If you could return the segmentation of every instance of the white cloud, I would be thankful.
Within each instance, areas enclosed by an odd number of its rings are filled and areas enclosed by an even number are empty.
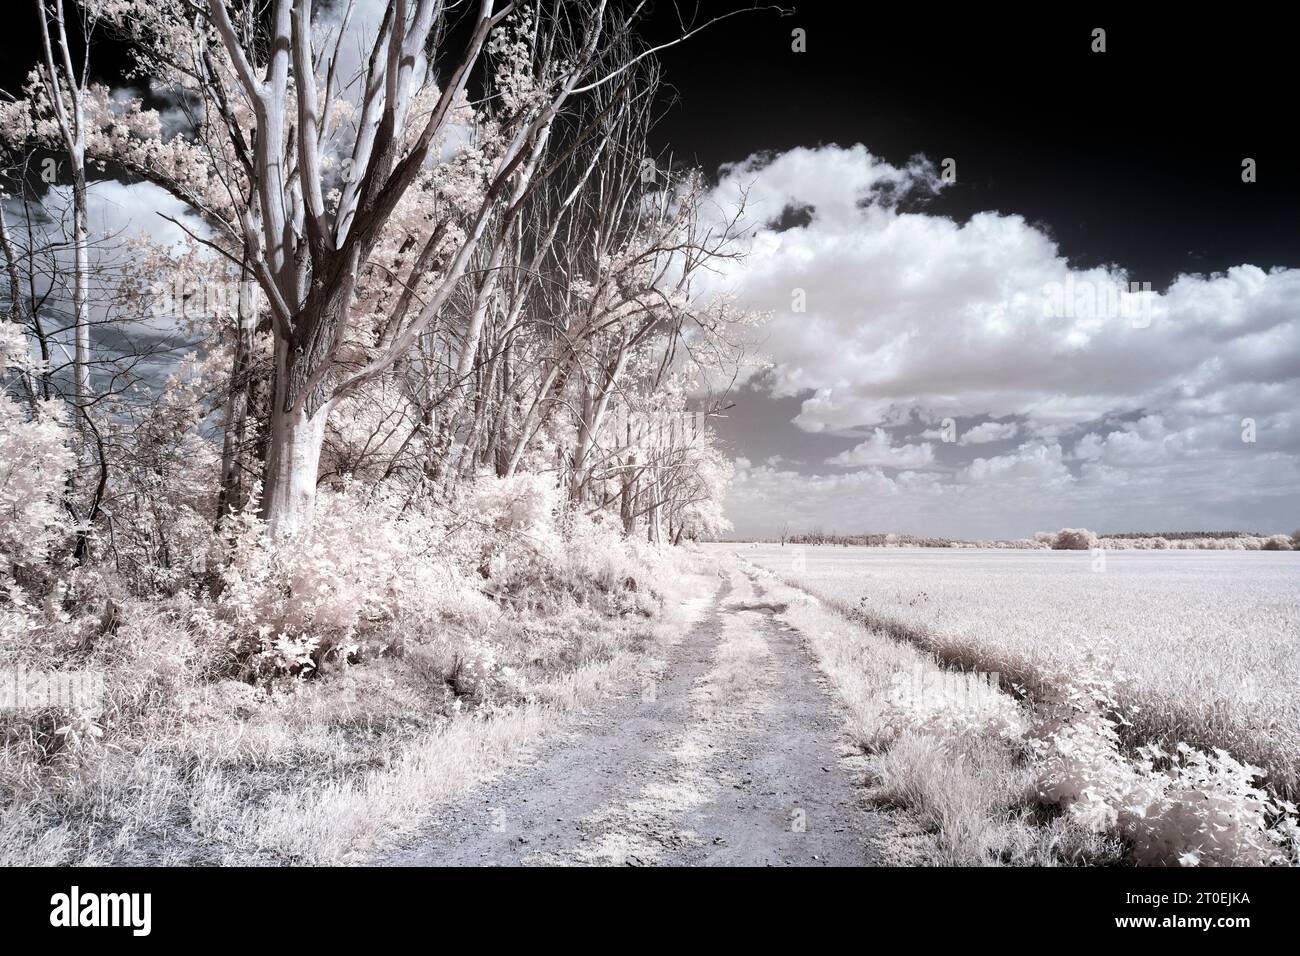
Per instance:
[[[1186,458],[1147,468],[1116,466],[1095,459],[1075,463],[1076,474],[1060,444],[1029,442],[1009,454],[977,459],[951,477],[937,471],[903,471],[891,476],[877,467],[830,474],[809,474],[766,466],[738,467],[726,506],[739,534],[771,534],[787,522],[794,532],[819,528],[838,532],[891,531],[968,538],[1022,537],[1037,531],[1080,525],[1103,531],[1148,531],[1246,529],[1269,532],[1293,531],[1300,513],[1300,471],[1293,456],[1243,447],[1232,457],[1208,459]]]
[[[1036,483],[1067,483],[1073,480],[1070,472],[1063,459],[1063,451],[1059,444],[1048,445],[1040,442],[1025,442],[1015,452],[988,458],[976,458],[958,474],[958,480],[975,482],[996,481],[1005,483],[1026,480]]]
[[[1013,439],[1019,434],[1020,426],[1015,422],[1000,423],[993,421],[988,421],[975,426],[962,433],[957,444],[964,445],[982,444]]]
[[[88,307],[92,344],[108,343],[107,350],[146,348],[178,333],[173,318],[143,314],[117,301],[116,288],[110,280],[128,259],[140,253],[133,241],[145,236],[162,246],[174,250],[187,240],[186,228],[202,237],[208,230],[177,198],[149,182],[125,183],[110,179],[90,182],[87,192],[87,224],[91,295]],[[36,244],[49,243],[55,247],[53,277],[43,272],[37,278],[38,293],[49,295],[49,304],[71,311],[71,292],[69,284],[74,273],[74,249],[70,241],[72,230],[72,186],[52,185],[32,208]],[[133,360],[134,372],[160,380],[172,369],[176,356],[169,350]],[[70,327],[52,335],[61,355],[70,356],[72,348]],[[6,198],[6,213],[12,222],[26,221],[19,201]]]
[[[1246,264],[1212,277],[1182,276],[1162,295],[1152,295],[1149,315],[1106,314],[1106,291],[1130,280],[1121,269],[1071,269],[1049,237],[1017,216],[981,212],[962,225],[944,217],[901,212],[885,198],[931,186],[925,175],[885,164],[862,148],[825,147],[786,153],[766,165],[755,159],[727,169],[716,195],[724,201],[747,187],[754,222],[767,222],[788,205],[812,205],[809,225],[780,232],[759,226],[748,257],[725,278],[745,306],[775,311],[766,348],[776,364],[772,377],[775,395],[810,394],[795,422],[808,431],[832,431],[888,423],[902,405],[930,417],[1025,416],[1031,426],[1084,423],[1116,411],[1175,408],[1191,411],[1217,400],[1228,387],[1250,383],[1286,383],[1289,398],[1296,398],[1300,329],[1294,303],[1300,300],[1300,270],[1264,271]],[[1058,304],[1051,291],[1067,287],[1096,292]],[[795,288],[805,292],[807,313],[790,313]]]
[[[931,166],[895,167],[859,147],[830,146],[759,157],[725,168],[715,195],[723,204],[748,190],[749,255],[719,278],[743,307],[773,311],[765,348],[774,366],[763,379],[774,396],[802,399],[794,424],[806,432],[868,436],[858,446],[827,460],[832,466],[865,468],[867,477],[754,471],[736,498],[738,508],[759,485],[818,500],[803,507],[825,525],[851,530],[852,517],[865,511],[851,479],[890,499],[890,513],[902,521],[910,512],[898,499],[917,496],[916,528],[875,520],[871,526],[945,534],[963,523],[989,534],[1008,533],[1036,513],[1047,527],[1067,523],[1207,528],[1218,520],[1272,531],[1295,523],[1300,486],[1300,269],[1264,270],[1244,263],[1217,275],[1181,275],[1163,291],[1128,297],[1128,283],[1145,279],[1118,267],[1074,269],[1046,233],[1016,215],[982,212],[964,222],[899,208],[898,197],[937,190]],[[880,468],[925,469],[931,480],[923,495],[888,478]],[[907,444],[937,437],[939,421],[949,417],[966,422],[955,445]],[[980,444],[1020,439],[1014,452],[972,458]],[[807,210],[806,223],[780,231],[777,222],[787,208]],[[1258,442],[1242,442],[1243,419],[1253,420]],[[792,313],[794,290],[802,290],[807,311]],[[944,514],[925,511],[942,499]]]
[[[826,463],[843,467],[883,466],[904,469],[916,469],[930,464],[934,461],[933,447],[930,443],[894,446],[889,435],[883,428],[875,428],[870,437],[856,446],[828,459]]]
[[[87,218],[89,231],[94,238],[108,241],[130,239],[145,235],[164,246],[174,246],[186,239],[186,230],[171,220],[177,220],[199,235],[207,235],[207,229],[198,219],[190,214],[187,206],[162,188],[149,182],[125,183],[114,180],[101,180],[89,187],[87,195]],[[66,194],[69,201],[65,205],[70,208],[70,187],[54,187]]]
[[[1093,431],[1087,432],[1076,444],[1073,451],[1074,458],[1127,467],[1141,467],[1155,465],[1181,457],[1197,447],[1190,439],[1194,430],[1190,429],[1186,432],[1171,432],[1167,430],[1162,416],[1150,415],[1103,434]]]

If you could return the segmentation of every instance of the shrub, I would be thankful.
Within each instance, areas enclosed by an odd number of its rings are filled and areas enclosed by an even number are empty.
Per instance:
[[[1064,528],[1053,537],[1051,547],[1057,550],[1089,550],[1098,547],[1099,540],[1096,534],[1086,529],[1080,529]]]
[[[893,675],[891,691],[880,704],[882,723],[894,733],[920,733],[952,738],[965,736],[994,737],[1016,742],[1023,737],[1026,729],[1021,710],[1012,697],[999,692],[997,686],[980,674],[926,669],[918,665],[910,673],[898,672]]]
[[[263,523],[249,511],[232,519],[231,561],[222,574],[223,587],[219,599],[220,619],[231,627],[231,641],[242,655],[252,658],[254,673],[309,675],[331,654],[346,660],[360,654],[368,637],[380,636],[381,649],[391,643],[394,622],[409,620],[425,628],[446,620],[468,621],[481,628],[492,613],[488,603],[441,553],[439,543],[447,538],[446,516],[401,509],[401,502],[381,498],[366,502],[347,492],[321,494],[312,528],[289,542],[272,541],[265,533]]]
[[[205,431],[200,411],[204,395],[212,384],[189,356],[146,405],[119,401],[105,410],[105,432],[110,447],[108,500],[114,518],[113,551],[116,562],[138,592],[174,593],[193,585],[210,585],[222,563],[218,539],[213,530],[213,506],[217,498],[220,468],[219,450]]]
[[[64,422],[61,408],[54,403],[40,403],[34,415],[30,415],[15,401],[0,393],[0,560],[3,564],[0,574],[7,575],[11,565],[32,566],[44,561],[52,545],[66,532],[65,515],[60,504],[66,477],[76,462],[70,447],[71,434]]]
[[[574,511],[567,518],[565,524],[565,551],[560,563],[561,572],[566,575],[572,589],[584,588],[605,596],[609,612],[650,611],[653,596],[662,592],[664,583],[675,579],[676,571],[669,567],[669,560],[661,548],[647,543],[640,535],[624,537],[620,524],[610,516],[598,514],[593,516]]]
[[[560,490],[551,476],[520,473],[509,478],[483,477],[476,481],[465,498],[463,509],[466,514],[474,516],[474,522],[480,532],[478,573],[491,580],[500,588],[518,588],[543,578],[564,549],[559,530]]]
[[[1275,551],[1288,551],[1293,549],[1292,541],[1289,536],[1281,534],[1269,536],[1262,544],[1262,550]]]
[[[1030,741],[1038,759],[1035,789],[1039,802],[1064,808],[1073,818],[1098,833],[1117,832],[1126,840],[1130,861],[1138,865],[1273,865],[1300,862],[1300,833],[1293,805],[1270,797],[1254,783],[1264,772],[1236,760],[1219,748],[1208,754],[1180,742],[1171,755],[1154,745],[1138,748],[1139,762],[1130,761],[1122,752],[1118,727],[1125,721],[1113,696],[1114,681],[1088,674],[1047,693],[1042,702],[1042,719]]]
[[[481,477],[467,497],[464,509],[475,516],[480,530],[478,573],[490,582],[490,590],[502,601],[538,606],[543,601],[551,611],[558,600],[571,599],[581,604],[599,603],[607,613],[650,612],[658,582],[671,579],[662,550],[635,536],[625,537],[617,517],[601,512],[590,514],[567,506],[553,478],[543,475],[520,474],[508,479]]]
[[[1132,771],[1120,752],[1119,723],[1112,716],[1116,711],[1113,683],[1089,674],[1046,686],[1038,702],[1039,722],[1028,739],[1037,759],[1035,794],[1039,802],[1067,809],[1074,818],[1098,833],[1112,829],[1118,824],[1118,808],[1131,783]]]
[[[1237,761],[1221,749],[1207,755],[1181,742],[1171,755],[1154,745],[1138,749],[1141,762],[1120,811],[1120,824],[1131,843],[1130,859],[1139,865],[1205,865],[1254,866],[1299,863],[1300,840],[1292,806],[1272,800],[1254,781],[1263,775],[1260,769]]]
[[[64,514],[60,506],[67,476],[77,462],[71,448],[72,434],[64,420],[63,409],[55,401],[39,402],[29,411],[0,391],[0,587],[10,591],[11,600],[22,601],[16,583],[6,580],[16,567],[29,567],[44,561],[51,546],[64,532]],[[0,373],[12,368],[25,375],[40,369],[30,360],[25,338],[19,327],[8,321],[0,323]]]

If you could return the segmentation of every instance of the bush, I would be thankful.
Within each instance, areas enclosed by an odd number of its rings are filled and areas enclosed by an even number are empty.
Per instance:
[[[546,568],[552,566],[564,550],[559,528],[559,514],[562,508],[560,490],[551,476],[521,473],[509,478],[483,477],[476,481],[466,497],[463,507],[465,513],[474,516],[474,523],[479,532],[479,573],[504,588],[518,587],[545,576]]]
[[[1219,748],[1208,754],[1180,742],[1171,755],[1154,745],[1138,748],[1139,762],[1130,761],[1122,752],[1119,729],[1124,719],[1113,696],[1114,681],[1098,674],[1083,675],[1046,694],[1040,706],[1041,721],[1030,741],[1038,760],[1035,789],[1037,801],[1064,809],[1076,820],[1098,833],[1117,832],[1126,840],[1130,861],[1138,865],[1278,865],[1300,862],[1300,832],[1293,805],[1273,799],[1254,783],[1263,771],[1239,762]]]
[[[265,534],[263,523],[249,511],[233,518],[230,564],[223,571],[218,618],[231,628],[230,638],[238,651],[252,660],[254,674],[311,674],[331,655],[349,660],[364,651],[367,639],[378,636],[382,651],[402,629],[392,624],[409,620],[414,628],[426,628],[452,619],[482,628],[493,610],[438,545],[447,538],[446,516],[401,509],[401,502],[381,498],[365,502],[346,492],[321,494],[312,528],[288,542],[275,542]]]
[[[1281,534],[1271,536],[1264,541],[1262,545],[1262,550],[1273,551],[1288,551],[1293,550],[1292,540],[1289,536]]]
[[[61,507],[66,477],[76,462],[69,446],[70,434],[63,421],[61,410],[52,403],[42,403],[34,416],[28,415],[18,403],[0,393],[0,587],[9,586],[5,580],[15,565],[30,571],[45,561],[52,546],[67,533],[66,516]]]
[[[1254,784],[1263,771],[1237,761],[1220,749],[1209,755],[1181,743],[1171,755],[1154,746],[1139,748],[1140,764],[1120,812],[1120,823],[1132,843],[1130,857],[1137,865],[1185,865],[1264,866],[1300,862],[1300,833],[1293,815]]]
[[[77,462],[71,449],[72,433],[65,423],[62,407],[56,402],[40,402],[30,411],[0,391],[0,588],[9,591],[11,601],[22,601],[16,582],[9,581],[10,574],[20,568],[28,571],[45,560],[51,546],[65,531],[61,502],[67,476]],[[29,359],[25,340],[19,327],[7,321],[0,324],[0,372],[13,368],[26,375],[39,369]]]
[[[507,479],[480,477],[469,496],[464,510],[475,515],[482,532],[479,542],[479,574],[488,580],[490,591],[501,601],[538,607],[540,602],[549,602],[548,610],[556,610],[556,602],[568,599],[615,614],[651,611],[660,581],[671,580],[663,551],[637,536],[625,536],[618,518],[602,511],[591,514],[568,507],[552,477],[522,474]]]
[[[654,610],[658,582],[674,579],[661,550],[622,535],[617,519],[603,514],[592,516],[567,509],[551,477],[522,474],[512,479],[482,478],[464,495],[443,508],[403,509],[403,501],[381,497],[366,500],[348,490],[321,493],[313,526],[291,542],[275,542],[264,533],[264,524],[251,511],[234,516],[229,527],[229,563],[222,573],[218,610],[210,623],[244,661],[250,678],[311,677],[327,663],[345,663],[405,645],[407,639],[440,641],[441,630],[457,631],[453,655],[468,647],[455,670],[468,686],[478,686],[482,662],[494,659],[484,636],[501,618],[499,607],[556,614],[569,607],[584,606],[616,615]]]
[[[219,488],[220,455],[199,414],[204,393],[212,385],[189,356],[145,406],[122,401],[104,410],[104,429],[110,448],[108,502],[114,517],[113,550],[116,565],[128,575],[136,592],[174,594],[188,587],[212,585],[222,564],[219,539],[213,530],[213,508]]]
[[[1052,539],[1051,547],[1056,550],[1090,550],[1099,546],[1099,540],[1096,534],[1086,529],[1079,529],[1065,528],[1058,532]]]

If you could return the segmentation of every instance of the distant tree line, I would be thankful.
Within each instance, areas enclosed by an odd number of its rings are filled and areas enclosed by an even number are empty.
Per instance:
[[[842,534],[818,529],[794,534],[783,528],[780,538],[781,545],[824,545],[850,547],[909,547],[1083,550],[1098,547],[1144,550],[1148,549],[1277,550],[1300,549],[1300,529],[1292,535],[1268,535],[1256,532],[1230,531],[1207,532],[1193,531],[1155,533],[1137,532],[1097,533],[1082,529],[1063,529],[1058,532],[1038,532],[1031,538],[970,540],[901,533],[876,533]]]
[[[1181,531],[1179,532],[1137,532],[1099,533],[1100,538],[1125,539],[1154,538],[1160,537],[1169,540],[1181,540],[1197,538],[1216,539],[1229,539],[1247,537],[1267,537],[1261,532],[1229,531]]]

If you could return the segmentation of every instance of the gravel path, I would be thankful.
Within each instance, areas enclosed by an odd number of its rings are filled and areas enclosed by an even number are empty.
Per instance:
[[[685,638],[667,649],[658,677],[609,700],[568,734],[543,747],[533,762],[445,807],[418,841],[383,862],[398,865],[868,865],[880,860],[877,845],[888,827],[886,814],[869,811],[840,758],[844,750],[840,724],[800,634],[777,620],[754,582],[731,562],[725,562],[711,606]]]

